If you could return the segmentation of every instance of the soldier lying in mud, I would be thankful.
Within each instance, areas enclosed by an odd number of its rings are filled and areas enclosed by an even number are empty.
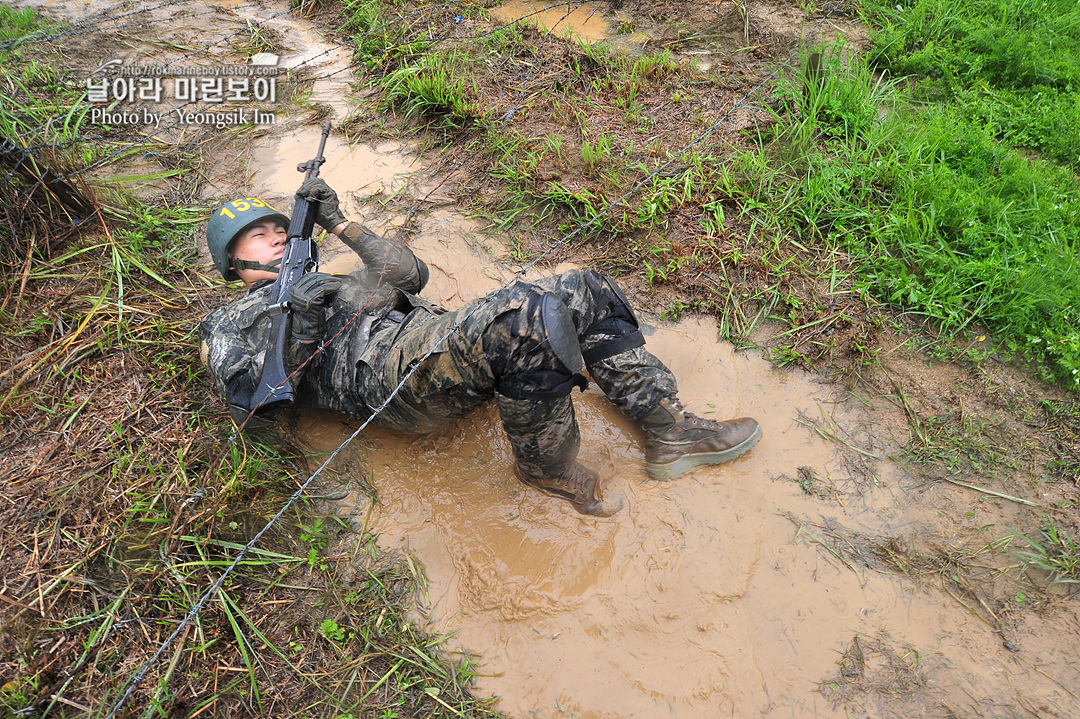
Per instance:
[[[670,480],[698,466],[725,462],[749,450],[762,435],[758,423],[749,417],[720,422],[695,417],[679,405],[675,376],[647,349],[634,312],[615,281],[594,271],[573,271],[528,282],[519,280],[451,313],[418,297],[428,279],[428,267],[406,246],[383,238],[342,215],[336,194],[322,179],[306,180],[297,196],[319,201],[316,223],[340,237],[363,260],[363,268],[345,276],[309,271],[293,286],[291,332],[287,356],[289,372],[311,359],[295,381],[300,404],[332,409],[364,420],[383,404],[414,365],[420,364],[374,421],[405,432],[428,433],[448,425],[494,398],[517,463],[518,476],[526,484],[566,500],[580,513],[607,518],[623,507],[620,497],[602,497],[597,472],[576,462],[580,439],[571,397],[573,387],[586,388],[585,369],[611,402],[644,430],[647,470],[651,479]],[[206,237],[215,265],[227,280],[242,279],[248,290],[240,299],[209,314],[200,325],[203,360],[238,425],[245,422],[266,349],[269,322],[261,320],[269,289],[283,255],[289,218],[264,203],[250,198],[225,204],[210,220]],[[422,359],[438,341],[438,350]]]

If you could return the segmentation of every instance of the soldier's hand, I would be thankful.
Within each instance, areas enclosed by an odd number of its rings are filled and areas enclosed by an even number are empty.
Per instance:
[[[325,327],[326,307],[333,302],[341,286],[341,280],[333,275],[317,272],[309,272],[301,277],[292,287],[291,296],[292,321],[291,328],[294,339],[305,341],[315,341],[321,339]]]
[[[315,220],[317,224],[331,232],[340,224],[348,222],[340,209],[338,195],[322,178],[307,178],[296,193],[296,198],[314,201],[318,202]]]

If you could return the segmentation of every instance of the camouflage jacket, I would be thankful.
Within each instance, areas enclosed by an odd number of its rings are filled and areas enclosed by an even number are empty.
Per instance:
[[[341,239],[360,256],[364,264],[360,269],[342,277],[342,287],[327,312],[327,322],[320,351],[294,381],[298,404],[332,409],[356,416],[366,416],[368,412],[361,399],[363,390],[357,386],[356,367],[366,351],[372,327],[392,314],[398,318],[418,307],[440,311],[415,295],[426,283],[429,274],[426,265],[405,246],[385,239],[354,222],[342,232]],[[250,400],[261,374],[270,334],[270,318],[264,313],[272,282],[268,280],[252,285],[239,299],[210,313],[200,324],[201,357],[218,391],[225,399],[234,420],[241,424],[247,419]],[[286,366],[290,373],[315,354],[319,346],[290,339],[286,352]]]

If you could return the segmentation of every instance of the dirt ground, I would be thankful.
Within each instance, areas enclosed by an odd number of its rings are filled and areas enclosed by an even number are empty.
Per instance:
[[[874,305],[838,331],[847,338],[815,368],[775,368],[756,350],[739,351],[719,339],[715,316],[686,314],[675,324],[663,316],[673,301],[695,302],[709,276],[650,286],[629,250],[607,242],[561,247],[539,272],[598,263],[621,270],[648,330],[649,347],[674,369],[689,409],[709,417],[756,416],[766,430],[762,442],[745,458],[662,485],[644,475],[639,432],[591,389],[577,400],[585,462],[601,468],[606,490],[626,498],[626,510],[608,521],[586,518],[514,481],[510,452],[491,407],[445,432],[416,439],[371,430],[337,461],[345,480],[320,510],[377,532],[383,549],[405,551],[427,578],[416,596],[415,622],[452,636],[451,649],[479,663],[478,694],[498,696],[495,708],[511,717],[982,717],[1080,717],[1080,608],[1072,584],[1057,583],[1031,559],[1032,544],[1049,523],[1080,538],[1080,407],[1074,398],[993,357],[991,339],[974,334],[969,347],[984,359],[944,361],[930,331]],[[335,126],[322,176],[346,197],[346,211],[381,232],[401,232],[434,272],[426,297],[451,308],[500,286],[520,265],[520,254],[548,244],[555,227],[516,228],[512,237],[490,233],[476,208],[497,204],[501,190],[481,161],[373,110],[374,93],[359,87],[332,13],[291,12],[284,2],[190,1],[94,26],[55,41],[78,79],[115,55],[129,64],[247,64],[253,22],[285,66],[303,65],[307,80],[282,79],[274,122],[253,130],[131,125],[127,136],[153,133],[155,149],[128,166],[109,165],[94,180],[188,166],[194,172],[128,187],[147,203],[206,204],[248,193],[287,207],[299,177],[292,168],[314,150],[320,121],[329,116]],[[707,120],[746,91],[771,61],[788,54],[808,28],[802,8],[794,3],[752,3],[746,20],[733,3],[625,2],[546,10],[587,40],[609,39],[630,52],[670,46],[681,61],[729,78],[726,89],[701,90]],[[357,427],[337,414],[309,413],[292,420],[313,459],[324,457]],[[114,2],[27,3],[78,25],[113,7]],[[491,9],[491,19],[467,19],[470,31],[525,15],[543,6],[516,0]],[[859,47],[867,35],[851,14],[839,14],[825,29]],[[354,260],[332,239],[323,246],[323,270],[348,272]],[[721,134],[733,144],[757,116],[753,109],[735,114]],[[757,330],[754,340],[764,348],[787,329],[775,322]],[[693,240],[693,224],[672,217],[674,243]],[[692,127],[672,122],[670,140],[676,146],[692,135]],[[210,288],[199,299],[210,308],[229,298]],[[574,168],[552,168],[570,183],[587,180]],[[558,71],[555,61],[534,69],[537,82]],[[851,337],[869,346],[850,352]]]

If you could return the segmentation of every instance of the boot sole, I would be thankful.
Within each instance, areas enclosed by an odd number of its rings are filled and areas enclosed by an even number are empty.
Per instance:
[[[751,436],[738,445],[730,449],[719,452],[687,454],[672,462],[663,464],[646,463],[647,474],[652,479],[658,481],[668,481],[676,478],[699,466],[715,465],[729,461],[740,456],[752,448],[759,440],[763,433],[762,429],[759,425]]]

